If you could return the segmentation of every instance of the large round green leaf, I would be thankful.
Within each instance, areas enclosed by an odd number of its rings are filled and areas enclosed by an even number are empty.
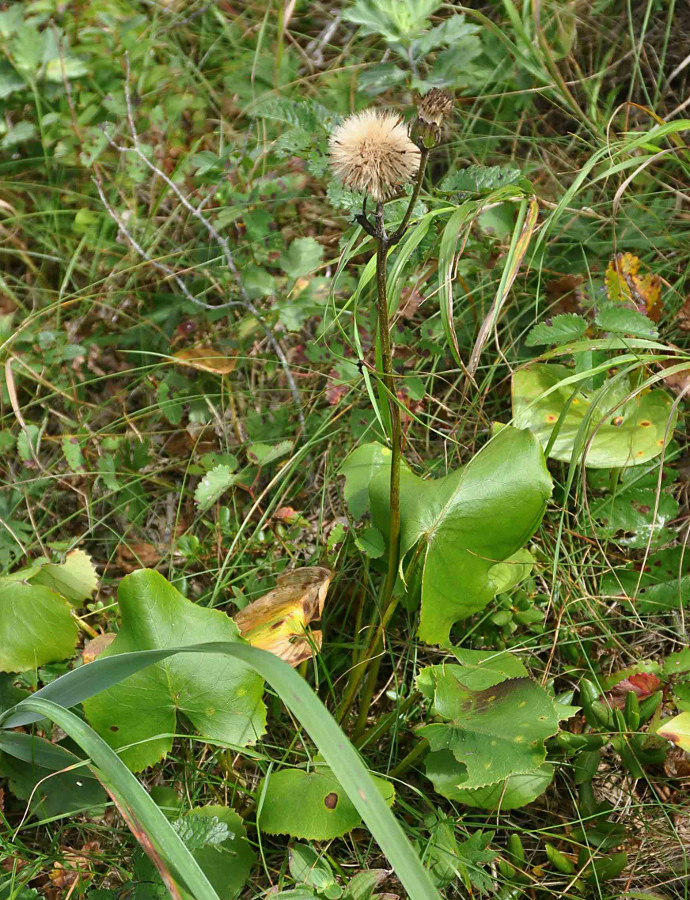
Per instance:
[[[440,479],[424,480],[405,467],[401,471],[401,558],[422,542],[422,597],[419,636],[428,643],[448,643],[452,625],[483,609],[505,582],[505,574],[495,565],[512,557],[534,533],[542,518],[551,490],[551,482],[538,441],[529,431],[506,427],[478,452],[466,466]],[[388,528],[390,453],[371,452],[369,493],[374,524],[387,536]],[[357,471],[364,475],[369,461],[352,455],[353,463],[359,463]]]
[[[308,772],[298,769],[285,769],[269,775],[258,792],[263,798],[259,823],[261,829],[272,834],[285,834],[302,839],[323,841],[342,836],[361,824],[362,818],[335,777],[327,767],[321,765],[316,771]],[[371,776],[376,787],[387,802],[392,804],[395,790],[388,782],[375,776]]]
[[[20,672],[34,669],[49,662],[59,661],[71,655],[77,640],[77,626],[71,614],[69,602],[47,587],[4,578],[0,582],[0,671]]]
[[[84,705],[88,721],[115,750],[134,743],[120,754],[131,770],[137,771],[158,761],[171,749],[179,710],[203,737],[243,746],[258,739],[265,729],[265,708],[262,700],[263,682],[246,664],[230,658],[213,655],[200,660],[188,655],[171,657],[129,677],[86,701]],[[141,570],[128,576],[119,584],[118,599],[122,622],[117,638],[102,656],[111,656],[133,651],[171,648],[194,642],[241,641],[237,626],[224,612],[195,605],[184,597],[156,571]]]
[[[585,450],[584,465],[594,468],[619,468],[645,462],[661,454],[667,437],[672,436],[676,418],[671,397],[665,390],[650,390],[642,392],[625,401],[631,390],[627,381],[608,381],[600,391],[578,390],[575,384],[560,384],[574,375],[574,370],[555,364],[533,364],[514,372],[512,384],[513,419],[517,427],[531,429],[545,449],[556,426],[559,430],[549,452],[549,458],[570,462],[576,441],[581,452]],[[560,424],[558,419],[571,401]]]

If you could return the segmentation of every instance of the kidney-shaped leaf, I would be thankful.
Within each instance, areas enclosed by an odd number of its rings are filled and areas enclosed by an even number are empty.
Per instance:
[[[77,637],[77,626],[71,614],[69,602],[46,586],[15,580],[11,577],[0,579],[0,671],[20,672],[34,669],[49,662],[58,661],[70,656],[75,646]]]
[[[559,431],[549,452],[549,458],[569,462],[577,439],[582,441],[582,448],[587,447],[584,464],[592,468],[619,468],[649,461],[661,453],[667,436],[672,436],[675,420],[671,397],[665,390],[653,390],[637,395],[618,405],[628,394],[627,387],[609,382],[602,392],[577,391],[559,427]],[[576,387],[572,384],[556,387],[565,379],[573,375],[574,371],[562,365],[548,364],[533,364],[514,373],[512,384],[513,417],[516,426],[530,429],[546,448],[563,410],[571,398]],[[588,421],[582,434],[578,436],[586,416]],[[542,395],[555,387],[547,397]]]
[[[428,643],[447,643],[452,625],[483,609],[500,588],[493,575],[503,584],[505,575],[495,565],[512,557],[533,534],[542,518],[551,489],[551,481],[537,440],[529,431],[506,427],[481,449],[465,467],[437,480],[424,480],[404,466],[401,472],[401,559],[422,541],[422,600],[419,636]],[[347,479],[346,496],[356,498],[357,510],[362,510],[363,483],[370,477],[368,490],[374,523],[386,536],[388,531],[390,452],[374,444],[359,448],[349,457],[343,469]]]
[[[170,657],[125,679],[85,701],[84,706],[89,722],[114,749],[134,744],[120,754],[131,770],[137,771],[158,761],[171,749],[178,711],[182,713],[202,736],[236,745],[243,745],[257,740],[265,729],[265,708],[262,700],[263,682],[247,665],[231,658],[209,655],[201,661],[191,655],[183,654]],[[133,651],[169,648],[204,642],[241,640],[235,623],[223,612],[198,606],[188,600],[154,570],[141,570],[123,578],[118,590],[118,600],[122,621],[118,636],[100,658]]]
[[[263,784],[265,790],[259,823],[262,830],[275,834],[288,834],[297,838],[311,840],[330,840],[345,834],[361,824],[361,817],[328,767],[320,766],[310,773],[299,769],[286,769],[270,774]],[[371,775],[374,784],[388,804],[393,803],[394,793],[392,785],[380,778]]]
[[[458,770],[459,779],[454,786],[463,789],[480,788],[505,779],[512,775],[534,773],[544,764],[546,753],[544,740],[557,731],[560,717],[555,703],[545,690],[528,678],[512,678],[482,690],[471,690],[464,685],[465,668],[451,664],[426,667],[418,675],[418,686],[425,696],[433,698],[433,711],[446,721],[423,726],[419,731],[428,741],[433,752],[449,751],[464,768]]]

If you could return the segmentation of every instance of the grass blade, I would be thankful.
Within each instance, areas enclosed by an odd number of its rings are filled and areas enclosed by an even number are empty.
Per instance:
[[[129,802],[133,792],[132,781],[142,791],[141,786],[113,751],[82,721],[56,704],[73,705],[146,666],[179,652],[222,653],[243,661],[254,668],[271,686],[309,734],[391,864],[412,900],[438,900],[440,896],[397,820],[376,788],[357,752],[328,711],[304,680],[288,664],[271,654],[248,645],[218,642],[171,649],[128,653],[99,660],[67,673],[9,711],[0,722],[4,728],[30,723],[46,716],[57,722],[89,755],[96,766],[111,777],[109,765],[121,776],[114,789]],[[147,819],[134,804],[133,809],[145,829],[161,827],[160,820],[146,806]],[[194,892],[198,900],[216,895]],[[193,887],[186,873],[179,869],[189,887]],[[127,793],[123,792],[120,781],[126,786]],[[151,835],[159,837],[155,829]]]

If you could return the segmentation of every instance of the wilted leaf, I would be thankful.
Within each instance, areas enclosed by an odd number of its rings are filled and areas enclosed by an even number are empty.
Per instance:
[[[138,541],[131,542],[122,542],[118,544],[116,556],[117,563],[124,572],[128,574],[140,568],[148,568],[156,566],[161,559],[161,554],[155,546],[149,543]]]
[[[83,703],[88,721],[112,747],[119,750],[127,745],[135,745],[121,751],[121,757],[135,772],[156,762],[171,750],[178,714],[182,713],[203,737],[242,746],[261,737],[265,726],[265,708],[262,700],[263,682],[248,666],[225,656],[208,655],[200,665],[198,658],[188,654],[180,654],[149,667],[102,691]],[[198,643],[240,640],[236,624],[223,612],[195,605],[181,594],[158,573],[150,570],[141,570],[123,578],[117,592],[122,624],[116,639],[102,657],[140,650],[169,648]]]
[[[612,258],[606,271],[604,280],[607,294],[611,302],[621,304],[632,304],[637,311],[645,315],[654,322],[658,322],[661,314],[661,279],[655,274],[640,275],[640,261],[638,257],[630,253],[620,253]]]
[[[196,347],[194,348],[186,348],[176,352],[171,356],[174,361],[181,365],[218,375],[227,375],[235,369],[237,362],[236,357],[229,357],[211,347]]]
[[[86,642],[82,652],[82,659],[84,664],[91,662],[106,650],[116,638],[116,633],[102,633]]]
[[[320,567],[305,567],[280,576],[277,580],[275,588],[237,613],[234,618],[242,636],[254,646],[269,651],[294,666],[313,656],[313,647],[321,648],[321,632],[307,632],[307,626],[313,621],[321,617],[328,588],[333,574],[330,570]]]

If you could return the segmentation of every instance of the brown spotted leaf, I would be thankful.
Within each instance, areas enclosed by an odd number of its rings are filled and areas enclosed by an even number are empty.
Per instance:
[[[432,702],[433,712],[442,720],[422,727],[418,731],[429,743],[433,754],[450,752],[458,765],[453,787],[477,788],[498,782],[513,775],[534,773],[540,770],[546,759],[545,739],[557,732],[560,716],[554,701],[542,687],[526,677],[508,679],[482,690],[471,690],[464,682],[469,674],[464,667],[451,664],[423,668],[417,679],[418,687]]]
[[[259,821],[261,830],[274,834],[288,834],[294,837],[307,840],[330,840],[345,834],[361,824],[361,817],[329,768],[322,763],[317,763],[314,771],[309,772],[299,769],[285,769],[270,774],[259,787],[259,796],[264,797]],[[372,776],[372,781],[387,802],[392,805],[394,797],[394,787],[382,778]]]

